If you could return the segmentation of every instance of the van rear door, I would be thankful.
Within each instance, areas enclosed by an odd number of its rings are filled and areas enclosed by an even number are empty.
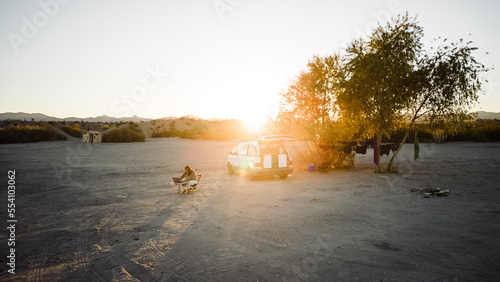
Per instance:
[[[281,143],[277,142],[260,142],[260,152],[263,159],[263,168],[274,168],[272,169],[280,168],[284,168],[288,167],[286,150],[284,148]]]

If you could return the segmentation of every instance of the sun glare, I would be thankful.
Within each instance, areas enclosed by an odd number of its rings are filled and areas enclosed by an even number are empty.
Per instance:
[[[256,133],[263,129],[266,124],[267,118],[266,114],[265,113],[262,113],[258,114],[253,114],[248,116],[241,119],[242,121],[245,125],[247,130],[253,133]]]
[[[212,111],[212,116],[216,116],[222,118],[233,118],[242,121],[245,125],[247,130],[256,134],[260,132],[266,125],[269,117],[273,116],[279,100],[279,80],[272,76],[266,75],[246,75],[231,78],[220,84],[211,91],[204,102],[204,108],[208,110]],[[217,99],[212,98],[217,96]]]

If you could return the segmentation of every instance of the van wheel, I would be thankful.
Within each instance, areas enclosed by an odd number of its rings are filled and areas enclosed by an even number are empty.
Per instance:
[[[281,180],[282,179],[286,179],[288,176],[288,174],[282,174],[284,175],[280,175]]]
[[[231,164],[228,162],[227,165],[227,171],[229,175],[230,175],[234,174],[234,170]]]

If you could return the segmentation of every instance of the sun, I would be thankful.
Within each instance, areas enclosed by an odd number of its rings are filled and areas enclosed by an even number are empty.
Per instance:
[[[252,133],[257,133],[263,130],[267,124],[267,121],[269,117],[263,112],[262,112],[258,114],[250,114],[240,119],[245,125],[247,130]]]
[[[279,82],[275,77],[266,75],[239,75],[227,79],[221,82],[211,89],[203,102],[203,108],[207,113],[203,115],[208,115],[221,118],[235,119],[243,122],[247,130],[254,134],[259,134],[266,126],[269,118],[275,114],[279,101]]]

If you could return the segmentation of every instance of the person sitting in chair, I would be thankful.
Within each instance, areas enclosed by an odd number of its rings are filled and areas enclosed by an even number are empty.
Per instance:
[[[185,166],[184,171],[184,172],[180,177],[181,181],[187,182],[193,180],[197,182],[196,172],[189,166]]]
[[[197,180],[196,172],[189,166],[185,166],[184,171],[184,173],[180,176],[180,180],[187,183],[183,185],[185,187],[193,185],[198,183],[198,178]],[[186,189],[183,193],[187,193]]]

